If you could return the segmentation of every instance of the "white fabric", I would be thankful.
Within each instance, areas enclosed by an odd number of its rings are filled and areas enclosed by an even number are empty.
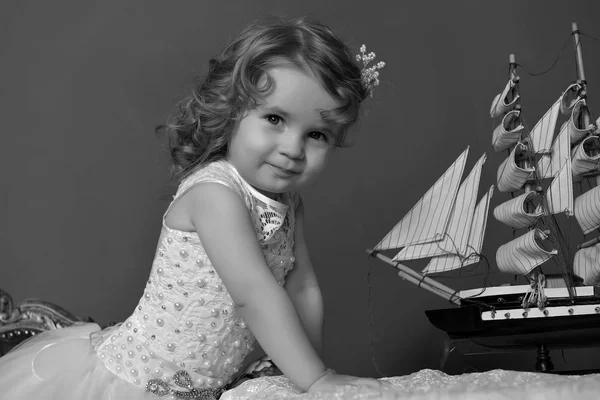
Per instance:
[[[385,384],[381,391],[372,391],[342,387],[331,393],[302,394],[283,377],[265,377],[248,381],[236,388],[225,393],[220,400],[249,400],[260,399],[277,400],[281,399],[320,400],[390,399],[407,400],[597,400],[600,392],[600,374],[584,376],[562,376],[547,374],[501,370],[493,370],[488,372],[457,375],[448,375],[440,371],[425,369],[411,375],[380,379]]]

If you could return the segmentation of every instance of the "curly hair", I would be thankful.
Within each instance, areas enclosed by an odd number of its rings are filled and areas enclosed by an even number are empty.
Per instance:
[[[361,72],[347,46],[327,27],[317,22],[302,18],[291,19],[267,18],[250,23],[219,55],[209,61],[209,70],[204,78],[196,81],[189,95],[179,102],[169,117],[167,123],[158,127],[157,131],[166,131],[175,179],[182,179],[196,167],[226,157],[229,140],[244,112],[256,106],[262,97],[269,92],[272,82],[266,71],[270,68],[285,63],[292,63],[301,68],[310,70],[320,81],[329,94],[341,104],[338,108],[323,113],[323,117],[337,125],[340,131],[335,146],[343,146],[348,128],[358,119],[360,103],[368,96],[361,79]],[[260,79],[266,76],[266,84],[259,84]]]

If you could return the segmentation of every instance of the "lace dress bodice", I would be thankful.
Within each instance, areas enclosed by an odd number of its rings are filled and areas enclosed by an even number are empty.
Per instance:
[[[162,229],[149,278],[142,297],[132,315],[120,325],[105,330],[94,340],[97,353],[109,370],[135,385],[145,385],[159,395],[174,390],[186,391],[185,385],[176,375],[185,376],[195,388],[218,388],[228,383],[240,368],[244,359],[253,347],[254,337],[243,320],[206,253],[196,232],[181,232],[165,225],[163,216]],[[205,182],[216,182],[231,188],[243,199],[253,220],[257,237],[268,265],[278,282],[284,284],[286,275],[294,264],[293,247],[294,213],[299,199],[295,193],[284,193],[277,202],[259,193],[244,181],[232,165],[225,161],[217,161],[193,173],[182,182],[166,214],[179,198],[197,184]]]

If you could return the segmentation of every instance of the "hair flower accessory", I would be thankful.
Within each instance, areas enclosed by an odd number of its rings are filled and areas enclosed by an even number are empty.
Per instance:
[[[374,87],[379,85],[379,70],[385,66],[385,62],[381,61],[371,67],[367,67],[369,63],[370,63],[375,59],[376,55],[374,52],[366,53],[366,46],[363,44],[360,48],[360,54],[356,55],[356,60],[363,63],[363,67],[361,71],[361,75],[364,88],[372,98]]]

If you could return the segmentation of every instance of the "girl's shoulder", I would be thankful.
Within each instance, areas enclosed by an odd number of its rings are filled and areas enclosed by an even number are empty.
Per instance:
[[[218,183],[227,186],[239,195],[244,197],[244,188],[239,176],[231,164],[226,160],[218,160],[209,163],[198,168],[183,179],[180,183],[175,197],[181,196],[195,186],[201,183]]]
[[[180,197],[196,185],[203,183],[218,183],[227,186],[243,199],[249,209],[255,209],[259,203],[263,205],[269,204],[271,208],[279,209],[284,215],[288,209],[295,210],[301,202],[298,192],[289,192],[282,195],[279,201],[269,199],[259,193],[246,182],[239,174],[235,168],[226,159],[221,159],[207,164],[198,168],[182,180],[176,193],[175,198]]]

